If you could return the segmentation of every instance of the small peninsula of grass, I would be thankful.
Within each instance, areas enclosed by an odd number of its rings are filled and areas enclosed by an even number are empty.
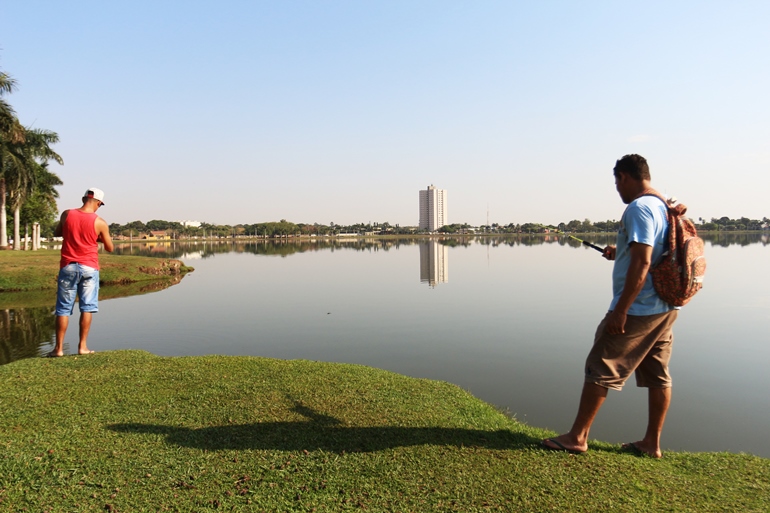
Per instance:
[[[41,250],[37,251],[0,251],[0,292],[12,292],[56,289],[59,266],[60,252],[56,250]],[[193,269],[176,260],[147,257],[100,254],[100,282],[104,285],[134,283],[144,281],[157,281],[177,279]]]
[[[537,442],[552,433],[521,424],[451,384],[408,377],[363,366],[247,357],[158,357],[142,351],[116,351],[80,357],[22,360],[0,367],[0,510],[19,511],[360,511],[577,511],[690,512],[765,511],[770,503],[770,460],[743,454],[667,452],[662,460],[636,457],[606,443],[591,442],[589,453],[580,456],[544,451]]]

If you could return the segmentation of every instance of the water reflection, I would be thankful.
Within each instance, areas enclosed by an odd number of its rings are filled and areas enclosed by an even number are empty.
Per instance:
[[[448,269],[449,247],[435,240],[421,241],[419,245],[420,259],[420,282],[427,283],[432,287],[439,283],[448,283]]]
[[[550,244],[579,248],[583,247],[580,243],[564,235],[556,234],[518,234],[501,236],[481,236],[475,235],[425,238],[415,237],[391,238],[358,238],[354,239],[314,238],[253,239],[241,238],[199,241],[181,240],[118,244],[115,249],[115,254],[176,258],[184,261],[205,259],[222,253],[245,253],[260,255],[285,257],[306,252],[347,250],[360,251],[373,251],[397,249],[403,246],[420,245],[421,248],[439,245],[446,247],[468,246],[475,244],[493,247],[504,246],[536,246]],[[770,244],[770,234],[765,232],[747,233],[720,232],[701,234],[707,246],[722,246],[759,244],[765,246]],[[594,233],[580,236],[586,241],[601,246],[615,244],[616,233]],[[435,279],[435,283],[446,283]]]
[[[55,335],[55,320],[53,307],[33,307],[31,308],[6,309],[0,310],[0,364],[5,364],[19,359],[33,357],[40,355],[42,345],[52,343]]]
[[[586,249],[578,242],[560,234],[520,234],[515,236],[495,237],[479,236],[416,238],[309,239],[295,240],[291,239],[239,242],[235,240],[182,242],[178,241],[166,241],[125,244],[116,247],[115,253],[121,254],[178,258],[186,262],[208,259],[216,255],[228,253],[286,257],[313,252],[353,251],[374,253],[418,245],[420,281],[432,287],[449,282],[449,248],[466,248],[474,245],[487,246],[487,260],[489,260],[489,248],[527,246],[533,247],[553,244],[577,249]],[[37,356],[48,350],[47,346],[52,344],[54,317],[53,311],[54,295],[49,290],[17,293],[0,293],[1,331],[0,365],[22,358]],[[179,282],[181,277],[171,280],[151,281],[119,286],[103,286],[100,292],[100,299],[107,300],[150,293],[165,289]],[[759,245],[768,246],[770,238],[766,233],[737,233],[722,232],[702,235],[707,244],[716,247]],[[591,234],[583,238],[600,246],[614,243],[615,234]]]
[[[0,311],[0,366],[20,359],[41,356],[51,351],[55,340],[55,291],[35,291],[0,293],[2,304]],[[121,285],[100,286],[100,302],[115,299],[147,294],[164,290],[180,282],[184,276],[176,276],[169,279],[144,281]],[[72,317],[77,320],[79,315],[76,307]],[[65,342],[65,353],[69,348]]]
[[[525,234],[508,237],[442,237],[427,239],[413,237],[409,238],[305,239],[298,241],[289,239],[237,242],[232,240],[183,242],[177,241],[156,241],[116,245],[115,254],[178,258],[185,262],[208,259],[214,256],[229,253],[284,257],[312,252],[356,251],[361,252],[377,252],[419,245],[420,282],[432,287],[449,281],[448,271],[449,249],[456,247],[468,247],[475,244],[492,247],[503,246],[535,246],[554,243],[579,248],[581,244],[562,236],[550,235]],[[0,358],[0,365],[23,358],[38,356],[49,351],[53,343],[53,328],[55,320],[53,309],[54,295],[51,291],[33,291],[28,292],[0,293],[3,306],[10,305],[4,310],[3,325],[3,352]],[[102,286],[99,298],[103,301],[160,291],[178,283],[183,278],[179,276],[171,280],[150,281],[114,286]],[[50,331],[43,330],[40,326],[51,326]]]
[[[732,245],[746,246],[759,243],[763,246],[770,244],[770,236],[767,232],[759,233],[740,233],[720,232],[718,233],[701,235],[705,242],[713,246],[719,246],[726,247]]]

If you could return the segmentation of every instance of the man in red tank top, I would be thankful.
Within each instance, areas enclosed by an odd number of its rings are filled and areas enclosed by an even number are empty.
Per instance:
[[[92,319],[92,313],[98,312],[99,268],[98,251],[98,242],[102,242],[106,251],[112,252],[114,248],[107,223],[95,213],[104,203],[104,192],[96,188],[91,188],[83,195],[83,207],[64,211],[59,222],[54,231],[54,235],[63,237],[57,293],[56,316],[56,345],[48,355],[52,357],[64,356],[63,343],[76,298],[78,298],[80,311],[80,325],[78,355],[94,353],[87,346],[87,339]]]

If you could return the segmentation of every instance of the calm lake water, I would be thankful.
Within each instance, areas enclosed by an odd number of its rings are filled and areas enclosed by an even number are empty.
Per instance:
[[[120,251],[180,258],[197,269],[172,288],[145,295],[102,301],[91,331],[89,346],[96,350],[143,349],[159,355],[229,354],[364,364],[408,375],[452,382],[530,424],[565,432],[573,421],[582,384],[583,363],[597,325],[610,305],[611,265],[595,251],[558,238],[517,238],[450,240],[362,240],[332,243],[207,243],[125,248]],[[662,441],[664,448],[676,450],[747,452],[770,458],[770,346],[767,333],[770,317],[770,249],[767,236],[707,237],[708,270],[704,290],[682,311],[676,324],[672,368],[674,395]],[[52,307],[9,310],[0,316],[4,362],[50,351],[53,334]],[[632,377],[622,392],[611,392],[591,432],[592,438],[618,443],[640,439],[646,425],[646,390],[637,388]],[[77,324],[73,324],[64,347],[70,352],[77,347]],[[603,246],[607,241],[597,236],[590,239]]]

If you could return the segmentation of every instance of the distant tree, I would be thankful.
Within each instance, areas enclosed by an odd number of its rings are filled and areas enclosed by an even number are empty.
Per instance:
[[[580,221],[576,220],[572,220],[566,224],[566,231],[572,232],[576,232],[580,231],[582,224]]]
[[[612,220],[605,221],[600,221],[593,224],[599,231],[604,232],[617,232],[619,228],[619,222]]]
[[[20,211],[20,223],[27,225],[39,222],[42,236],[48,237],[53,235],[53,229],[57,221],[58,210],[56,201],[59,196],[56,187],[63,184],[60,178],[54,173],[48,170],[47,163],[43,163],[35,170],[38,175],[36,178],[36,186],[23,205]]]
[[[596,231],[595,227],[587,217],[582,223],[580,229],[581,232],[586,233],[590,233]]]
[[[521,231],[525,233],[540,233],[543,231],[544,227],[542,224],[536,223],[526,223],[521,226]]]
[[[151,220],[146,223],[146,229],[150,231],[163,231],[168,229],[169,225],[168,221],[160,220]]]
[[[316,225],[306,224],[298,224],[300,231],[303,235],[310,235],[317,234],[317,230]]]
[[[142,234],[147,232],[148,230],[145,224],[141,221],[137,220],[132,222],[127,223],[123,228],[125,230],[129,232],[125,235],[134,236],[138,236]]]

